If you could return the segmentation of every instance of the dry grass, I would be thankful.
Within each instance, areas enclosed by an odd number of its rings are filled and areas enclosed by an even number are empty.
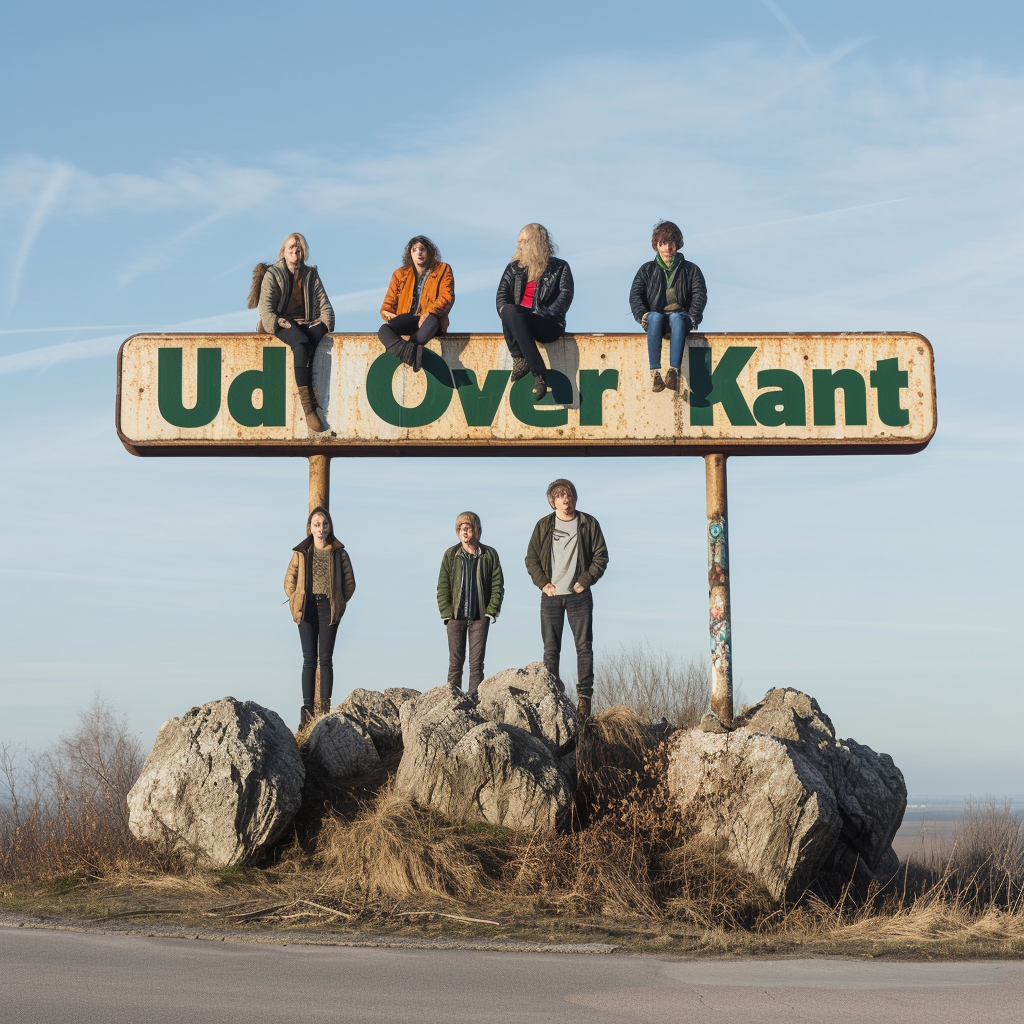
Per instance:
[[[77,729],[44,755],[15,757],[5,750],[0,772],[8,792],[0,810],[0,906],[103,919],[153,916],[234,927],[358,927],[399,934],[478,934],[617,942],[642,948],[713,952],[841,952],[912,955],[1024,955],[1024,826],[1008,807],[981,805],[970,808],[948,853],[927,863],[911,862],[888,887],[876,887],[865,901],[828,900],[809,894],[792,905],[778,904],[676,811],[665,784],[666,742],[645,723],[659,711],[684,706],[680,701],[637,709],[615,705],[594,716],[577,746],[578,794],[572,828],[563,834],[531,834],[483,824],[453,824],[396,796],[390,785],[397,759],[378,777],[306,795],[309,808],[289,835],[261,865],[213,872],[171,860],[130,837],[124,799],[141,766],[142,751],[107,707],[96,703],[84,713]]]

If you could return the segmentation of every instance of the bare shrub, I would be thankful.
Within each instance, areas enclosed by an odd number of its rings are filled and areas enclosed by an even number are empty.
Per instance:
[[[664,718],[676,728],[693,728],[710,706],[710,676],[707,660],[693,657],[685,660],[673,652],[653,649],[647,644],[635,644],[630,647],[623,647],[616,653],[604,656],[598,663],[595,675],[594,700],[598,710],[620,705],[629,707],[645,720],[654,721]]]
[[[138,739],[128,732],[125,721],[116,717],[109,706],[96,697],[80,714],[77,727],[39,755],[5,747],[0,758],[0,776],[4,790],[4,806],[0,814],[0,877],[27,877],[71,875],[97,876],[124,862],[146,857],[128,829],[127,794],[143,769],[144,754]]]

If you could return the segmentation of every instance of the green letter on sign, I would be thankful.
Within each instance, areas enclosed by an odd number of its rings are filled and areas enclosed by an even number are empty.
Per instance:
[[[263,369],[243,371],[230,384],[227,397],[229,413],[240,425],[251,427],[262,426],[285,426],[286,349],[282,347],[263,347]],[[261,407],[257,408],[252,401],[256,390],[262,391]]]
[[[844,421],[846,425],[867,425],[866,400],[866,392],[864,380],[859,372],[848,368],[835,371],[824,369],[816,369],[812,371],[813,404],[814,425],[836,425],[835,393],[839,387],[844,391]]]
[[[775,388],[779,389],[758,395],[753,404],[753,413],[760,424],[767,426],[802,426],[806,424],[805,392],[802,379],[794,372],[783,369],[770,369],[757,372],[757,388]]]
[[[870,372],[870,384],[877,392],[879,418],[885,424],[891,426],[906,426],[909,422],[909,411],[900,407],[900,389],[909,387],[909,376],[907,371],[898,369],[898,359],[894,357],[877,361],[876,369]]]
[[[425,426],[440,418],[448,409],[453,393],[452,371],[440,356],[430,350],[424,349],[422,364],[427,386],[425,395],[420,405],[412,408],[402,407],[395,399],[393,389],[393,377],[401,363],[386,350],[372,364],[366,377],[366,395],[371,408],[377,416],[389,424],[404,428],[411,428]]]
[[[603,393],[607,390],[617,391],[619,382],[619,372],[616,368],[602,371],[591,369],[584,369],[579,372],[580,401],[579,422],[581,426],[603,426]]]
[[[567,405],[572,403],[573,395],[572,385],[567,377],[558,370],[547,370],[546,377],[550,391],[540,403],[535,404],[532,397],[533,379],[529,374],[515,383],[510,391],[509,400],[511,411],[524,424],[537,427],[552,427],[563,426],[568,423],[568,409],[543,409],[542,406],[551,406],[557,404]]]
[[[691,425],[714,425],[714,405],[720,403],[731,424],[749,426],[756,424],[737,382],[737,377],[756,350],[756,347],[730,346],[724,352],[713,372],[711,370],[711,348],[690,348],[689,357],[691,392]]]
[[[478,387],[475,372],[471,369],[462,368],[451,371],[463,409],[468,426],[491,426],[502,398],[506,385],[511,374],[511,370],[491,370],[487,373],[483,387]]]
[[[183,348],[160,348],[158,352],[158,409],[166,421],[177,427],[188,428],[202,427],[211,422],[219,413],[221,397],[221,348],[198,348],[197,353],[197,397],[195,406],[187,410],[183,405]]]

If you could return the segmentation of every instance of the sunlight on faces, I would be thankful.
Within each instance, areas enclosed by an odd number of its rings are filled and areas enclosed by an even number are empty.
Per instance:
[[[322,547],[330,536],[331,532],[331,527],[330,520],[322,514],[314,515],[310,523],[310,531],[317,546]]]
[[[575,515],[576,503],[572,495],[565,488],[560,488],[551,495],[550,502],[555,511],[558,518],[562,520],[571,520]]]
[[[421,242],[417,242],[410,248],[410,256],[414,265],[418,272],[422,272],[428,265],[430,258],[430,253],[427,247]]]
[[[475,550],[479,540],[479,533],[474,523],[464,519],[457,527],[457,535],[463,546],[468,550]]]

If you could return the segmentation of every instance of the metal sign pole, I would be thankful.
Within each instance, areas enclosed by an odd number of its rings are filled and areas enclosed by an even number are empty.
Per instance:
[[[709,627],[711,654],[711,710],[725,725],[730,725],[733,718],[733,695],[730,585],[728,543],[728,524],[726,454],[709,454],[705,457],[709,603]]]
[[[309,478],[308,501],[310,513],[317,507],[329,508],[330,488],[330,458],[325,455],[311,455],[309,459]],[[318,714],[321,708],[320,669],[318,663],[315,676],[314,704]],[[312,572],[311,562],[306,571]]]

